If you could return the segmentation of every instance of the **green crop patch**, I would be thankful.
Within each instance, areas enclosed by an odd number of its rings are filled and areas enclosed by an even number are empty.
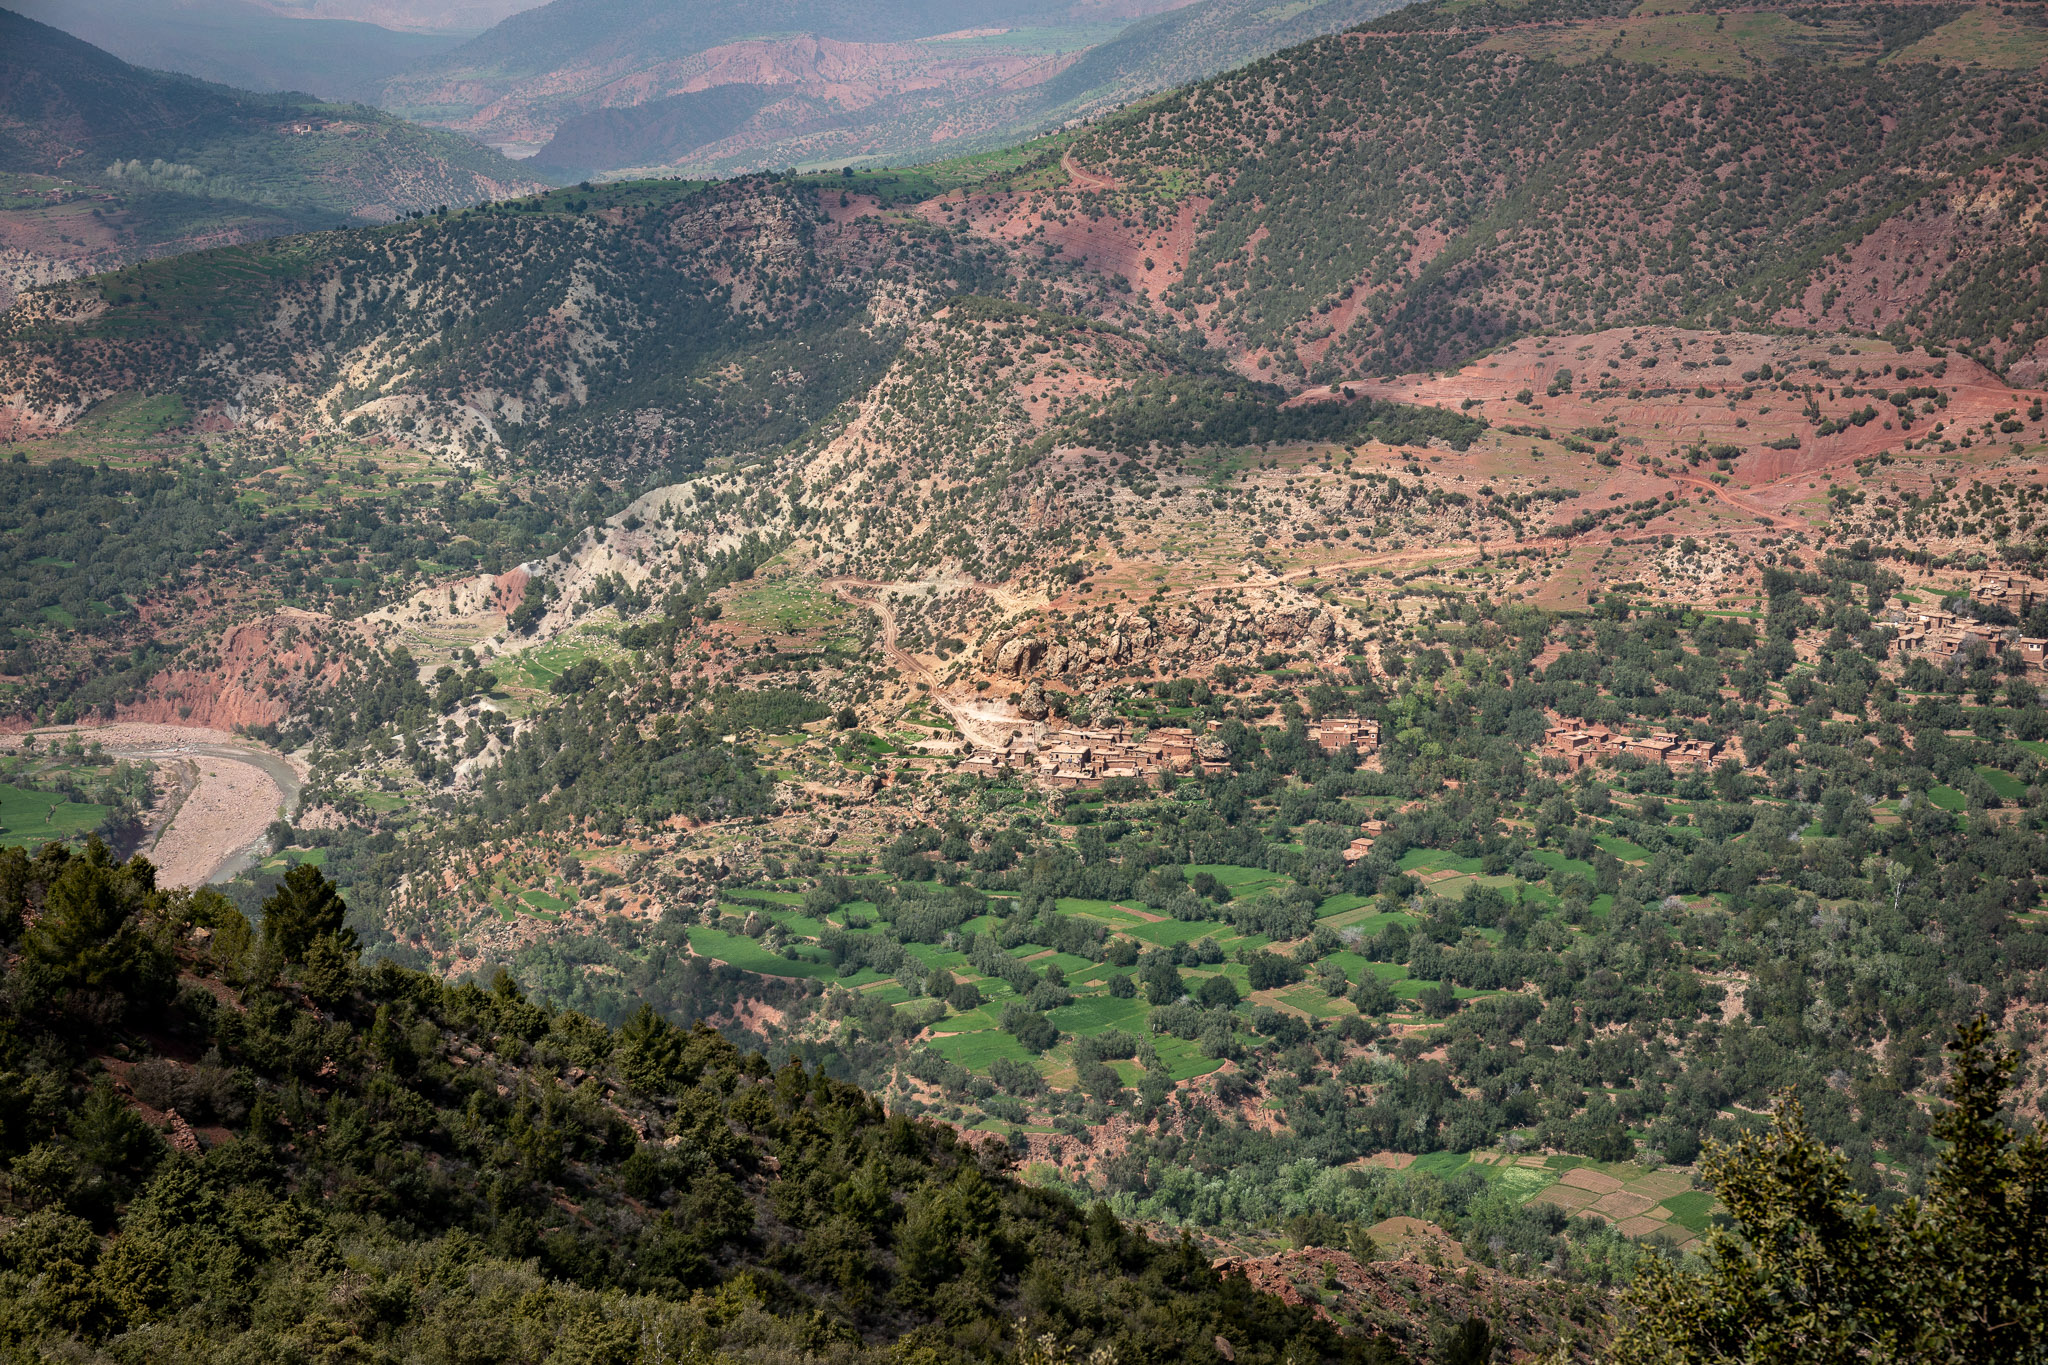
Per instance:
[[[1166,920],[1126,926],[1123,932],[1132,938],[1154,945],[1167,945],[1187,943],[1208,937],[1220,938],[1230,931],[1228,927],[1213,921],[1187,921]]]
[[[1182,869],[1190,879],[1205,873],[1214,877],[1236,896],[1252,895],[1287,884],[1288,879],[1281,875],[1260,869],[1221,864],[1192,864]]]
[[[1397,865],[1401,871],[1413,874],[1445,873],[1478,874],[1482,869],[1481,860],[1475,857],[1461,857],[1446,851],[1425,849],[1409,849]]]
[[[2012,775],[1989,765],[1977,764],[1975,770],[2001,799],[2008,801],[2019,801],[2025,794],[2025,785]]]
[[[1713,1196],[1705,1191],[1689,1191],[1663,1201],[1662,1207],[1670,1212],[1672,1221],[1677,1223],[1696,1234],[1704,1233],[1711,1222],[1715,1203]]]
[[[883,979],[879,973],[864,970],[850,977],[840,977],[836,966],[816,956],[818,949],[798,947],[794,959],[772,953],[750,937],[704,926],[692,926],[688,931],[689,942],[695,952],[744,970],[764,975],[832,980],[855,987]]]
[[[1570,858],[1558,851],[1549,849],[1533,849],[1528,855],[1549,868],[1552,874],[1583,878],[1589,885],[1593,882],[1595,874],[1591,863]]]
[[[1595,835],[1594,842],[1602,849],[1625,862],[1646,862],[1650,857],[1649,852],[1633,842],[1615,835]]]
[[[65,842],[82,837],[98,827],[108,814],[108,807],[74,802],[48,792],[28,790],[9,784],[0,784],[0,846],[33,848],[49,841]]]
[[[1078,997],[1072,1004],[1053,1011],[1049,1016],[1062,1030],[1086,1036],[1116,1027],[1140,1034],[1143,1030],[1147,1007],[1142,999],[1119,999],[1106,995]]]
[[[1334,998],[1313,987],[1305,986],[1277,993],[1275,997],[1279,1003],[1318,1019],[1330,1019],[1353,1016],[1358,1012],[1341,997]]]
[[[1118,927],[1148,923],[1144,917],[1111,902],[1071,897],[1058,898],[1057,904],[1062,913],[1080,916]]]
[[[1010,1034],[991,1027],[973,1032],[937,1033],[926,1043],[934,1052],[978,1074],[985,1074],[991,1064],[999,1058],[1032,1066],[1037,1059]]]

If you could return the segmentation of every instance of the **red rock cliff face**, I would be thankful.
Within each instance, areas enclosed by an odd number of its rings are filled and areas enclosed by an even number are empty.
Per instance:
[[[494,580],[493,593],[493,606],[495,610],[508,614],[517,608],[523,599],[529,575],[523,567],[513,569],[499,576]]]
[[[212,651],[191,666],[166,670],[153,676],[142,699],[118,708],[118,720],[231,730],[236,727],[279,723],[309,687],[331,683],[342,670],[334,648],[351,634],[348,627],[312,613],[292,612],[266,616],[228,628]]]

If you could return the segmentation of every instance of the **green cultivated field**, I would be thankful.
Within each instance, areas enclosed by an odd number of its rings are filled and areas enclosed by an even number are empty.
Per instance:
[[[75,803],[53,793],[25,790],[12,785],[0,784],[0,846],[34,847],[52,840],[65,841],[85,835],[99,825],[109,812],[106,806]]]
[[[1036,1058],[1001,1026],[1002,1007],[1020,996],[1008,982],[979,972],[965,953],[938,944],[907,942],[900,946],[918,978],[938,969],[977,986],[984,1002],[968,1012],[949,1010],[929,1025],[917,1044],[980,1076],[999,1058],[1029,1064],[1058,1085],[1074,1083],[1073,1040],[1119,1030],[1151,1043],[1168,1075],[1176,1082],[1207,1074],[1222,1065],[1191,1041],[1149,1030],[1150,1005],[1143,994],[1120,999],[1108,991],[1113,976],[1133,976],[1137,970],[1027,941],[1007,948],[1008,955],[1038,973],[1057,965],[1073,1002],[1046,1012],[1063,1040]],[[937,1003],[868,968],[848,972],[832,963],[820,940],[828,933],[879,934],[886,928],[873,901],[847,902],[821,917],[803,912],[800,895],[767,888],[749,888],[731,893],[717,906],[724,926],[754,915],[786,933],[794,957],[771,952],[760,940],[720,927],[694,925],[687,931],[693,951],[752,973],[833,982],[897,1009],[933,1009]],[[1336,1020],[1358,1014],[1344,994],[1331,995],[1310,979],[1252,998],[1246,966],[1234,959],[1240,952],[1291,951],[1262,934],[1244,932],[1222,918],[1183,921],[1157,918],[1151,906],[1067,897],[1057,903],[1061,913],[1109,928],[1111,940],[1126,939],[1144,951],[1212,939],[1227,957],[1223,962],[1179,968],[1190,993],[1213,975],[1230,979],[1239,991],[1241,1017],[1268,1006],[1307,1020]],[[1411,1002],[1434,983],[1410,978],[1400,963],[1373,961],[1347,947],[1319,959],[1342,970],[1347,988],[1371,976],[1387,982],[1396,999],[1395,1019],[1421,1019]],[[1337,895],[1326,900],[1321,924],[1370,936],[1387,926],[1414,927],[1420,919],[1404,911],[1387,912],[1361,896]],[[1187,875],[1206,872],[1246,897],[1289,887],[1288,878],[1261,870],[1224,864],[1184,868]],[[1421,852],[1411,856],[1416,870],[1446,875],[1460,887],[1475,880],[1513,885],[1513,877],[1475,878],[1477,861]],[[992,914],[964,921],[959,933],[987,933],[998,922]],[[1459,986],[1454,993],[1463,1001],[1486,993]],[[1117,1063],[1136,1078],[1144,1073],[1135,1064]],[[547,905],[534,893],[526,893],[528,905]],[[862,927],[846,930],[849,918]]]

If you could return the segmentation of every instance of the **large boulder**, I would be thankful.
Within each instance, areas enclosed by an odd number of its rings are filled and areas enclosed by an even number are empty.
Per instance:
[[[1005,640],[997,650],[993,666],[996,672],[1005,676],[1016,677],[1022,676],[1029,666],[1039,647],[1037,642],[1026,637],[1016,636]]]

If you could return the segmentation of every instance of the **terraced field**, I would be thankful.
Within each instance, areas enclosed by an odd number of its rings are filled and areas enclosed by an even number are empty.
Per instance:
[[[822,920],[802,913],[797,895],[768,888],[748,888],[723,905],[719,925],[694,925],[687,931],[693,951],[744,970],[775,977],[833,982],[900,1008],[930,1008],[929,998],[874,970],[836,968],[819,940],[827,931],[878,934],[872,901],[845,903]],[[1310,1021],[1343,1018],[1358,1013],[1342,991],[1332,994],[1319,981],[1254,991],[1240,954],[1291,949],[1262,934],[1240,932],[1224,919],[1174,920],[1143,904],[1061,897],[1059,913],[1108,927],[1112,944],[1124,939],[1141,951],[1211,940],[1223,961],[1181,966],[1181,976],[1190,994],[1214,976],[1229,980],[1237,990],[1241,1015],[1266,1006]],[[933,943],[907,943],[903,949],[920,974],[941,969],[976,987],[983,1003],[967,1011],[952,1010],[921,1033],[920,1041],[947,1059],[983,1076],[998,1058],[1032,1065],[1054,1086],[1074,1083],[1071,1041],[1065,1041],[1036,1057],[1001,1027],[1003,1006],[1021,998],[1009,982],[977,969],[965,953]],[[1057,965],[1074,1000],[1046,1014],[1067,1040],[1118,1030],[1144,1037],[1150,1008],[1143,996],[1116,997],[1110,983],[1133,969],[1025,942],[1008,949],[1009,955],[1039,971]],[[1425,1021],[1417,997],[1438,983],[1411,978],[1400,963],[1374,961],[1348,948],[1320,958],[1341,970],[1345,991],[1372,976],[1387,983],[1397,1002],[1387,1022],[1398,1029]],[[1326,899],[1319,922],[1358,944],[1389,925],[1413,928],[1423,917],[1407,911],[1385,912],[1356,896],[1338,895]],[[1417,853],[1412,864],[1424,872],[1425,897],[1454,900],[1470,884],[1507,887],[1535,897],[1541,892],[1510,877],[1485,877],[1449,854]],[[1156,1034],[1152,1040],[1174,1081],[1208,1074],[1222,1065],[1188,1041]],[[1291,885],[1287,878],[1255,868],[1197,864],[1183,869],[1190,877],[1205,872],[1242,895],[1276,891]],[[962,924],[962,932],[984,932],[993,921],[985,916]],[[747,916],[757,919],[758,937],[736,930]],[[1458,1000],[1476,999],[1490,993],[1457,986]],[[773,930],[781,946],[772,950],[762,942]],[[1578,863],[1569,869],[1591,877],[1591,867]]]

